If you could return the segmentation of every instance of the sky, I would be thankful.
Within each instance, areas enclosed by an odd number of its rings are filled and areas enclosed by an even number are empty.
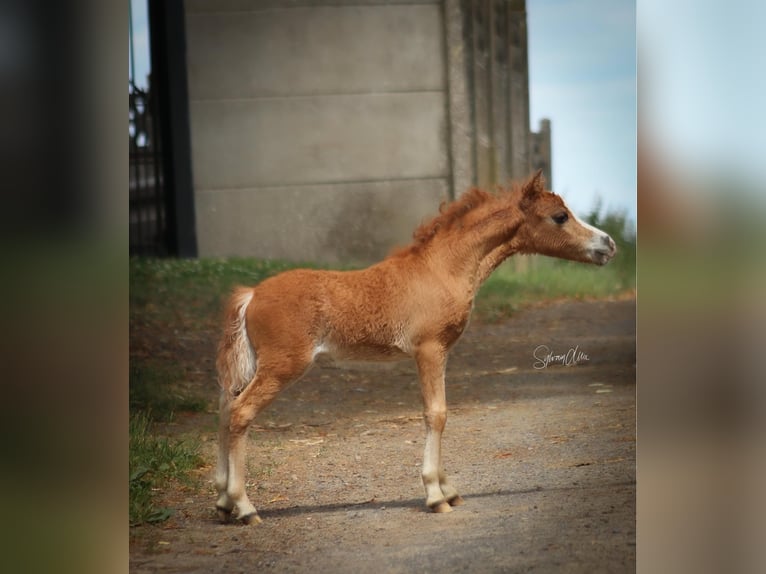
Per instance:
[[[527,0],[528,49],[530,88],[530,126],[536,132],[541,118],[550,118],[552,125],[552,189],[561,195],[575,213],[585,215],[594,207],[597,197],[601,198],[604,210],[624,211],[632,221],[636,222],[636,3],[632,0]]]
[[[730,0],[723,5],[715,0],[639,0],[637,25],[642,73],[641,125],[651,139],[652,151],[679,170],[708,176],[713,172],[734,173],[761,190],[766,187],[766,125],[763,103],[766,99],[766,35],[763,28],[766,21],[766,3],[747,0]]]
[[[133,38],[132,55],[129,49],[129,77],[131,77],[131,73],[135,72],[134,82],[141,88],[148,88],[146,79],[149,72],[149,46],[148,29],[147,0],[130,0],[130,7],[132,19],[133,31]]]

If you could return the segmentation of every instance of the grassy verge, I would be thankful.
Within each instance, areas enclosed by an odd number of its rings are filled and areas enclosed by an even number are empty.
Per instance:
[[[573,262],[555,260],[542,257],[535,257],[530,262],[528,270],[519,271],[514,268],[513,262],[500,266],[484,284],[477,295],[474,314],[481,321],[494,321],[509,317],[518,310],[532,304],[555,299],[598,299],[617,295],[635,288],[635,274],[618,266],[595,267]]]
[[[188,472],[202,464],[198,444],[174,440],[156,436],[152,431],[152,421],[149,413],[140,411],[131,415],[129,434],[129,513],[131,525],[164,521],[172,515],[172,509],[157,506],[155,500],[155,491],[166,487],[175,480],[188,481]]]
[[[239,258],[221,259],[166,259],[134,258],[130,261],[130,307],[131,319],[152,323],[173,322],[178,328],[208,328],[219,323],[222,302],[235,284],[253,285],[273,275],[300,265],[279,261],[269,261]],[[301,264],[300,267],[317,267],[310,264]]]
[[[133,259],[131,263],[130,295],[131,318],[157,328],[172,322],[180,329],[217,329],[220,319],[221,305],[233,286],[238,284],[253,285],[275,274],[296,267],[318,266],[285,262],[239,259],[209,259],[181,260]],[[600,298],[614,295],[635,288],[635,245],[627,255],[626,261],[617,260],[604,267],[599,267],[541,257],[532,257],[527,270],[519,272],[512,261],[500,267],[485,283],[477,295],[476,309],[480,319],[497,319],[509,316],[513,311],[526,305],[552,299],[565,298]]]
[[[150,416],[152,420],[168,422],[172,420],[176,412],[200,412],[206,410],[207,402],[203,397],[188,393],[178,388],[175,383],[184,379],[183,371],[180,366],[151,360],[135,360],[130,367],[130,377],[129,400],[131,412],[143,412]]]

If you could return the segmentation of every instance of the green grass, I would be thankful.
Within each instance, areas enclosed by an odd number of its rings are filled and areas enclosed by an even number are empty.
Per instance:
[[[148,413],[140,411],[130,416],[129,441],[129,510],[130,524],[154,523],[164,521],[172,515],[172,509],[157,506],[155,500],[155,490],[167,487],[173,480],[188,481],[188,472],[200,465],[202,461],[199,455],[199,444],[195,442],[174,440],[156,436],[152,431],[152,422]]]
[[[517,271],[513,262],[506,263],[496,270],[484,284],[477,295],[474,313],[479,320],[494,321],[511,316],[514,312],[526,306],[544,301],[564,298],[575,299],[597,299],[616,295],[635,288],[635,271],[626,271],[622,266],[609,264],[604,267],[596,267],[584,264],[558,260],[542,257],[535,257],[530,260],[528,271]]]
[[[133,361],[130,367],[129,401],[131,412],[141,412],[148,413],[153,420],[166,421],[171,421],[176,412],[203,412],[207,407],[207,400],[203,397],[192,395],[177,388],[175,382],[183,379],[183,370],[177,365],[151,361]]]
[[[130,296],[131,318],[140,313],[142,320],[158,320],[181,321],[189,326],[205,326],[220,316],[221,304],[235,284],[253,285],[273,275],[294,267],[318,267],[314,264],[293,264],[281,261],[270,261],[239,258],[179,259],[131,258],[130,263]]]

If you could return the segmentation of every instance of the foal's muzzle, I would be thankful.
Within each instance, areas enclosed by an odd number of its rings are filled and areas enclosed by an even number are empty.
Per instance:
[[[613,258],[617,251],[616,245],[612,238],[608,235],[604,234],[595,242],[596,244],[591,250],[591,257],[594,263],[600,265],[604,265],[610,261]]]

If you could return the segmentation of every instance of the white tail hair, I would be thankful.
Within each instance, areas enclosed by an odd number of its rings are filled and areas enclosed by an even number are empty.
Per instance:
[[[218,382],[224,392],[230,395],[237,395],[250,383],[256,371],[257,359],[248,337],[246,325],[246,312],[253,296],[253,289],[240,287],[235,289],[226,307],[226,320],[223,336],[219,345],[217,360]]]

